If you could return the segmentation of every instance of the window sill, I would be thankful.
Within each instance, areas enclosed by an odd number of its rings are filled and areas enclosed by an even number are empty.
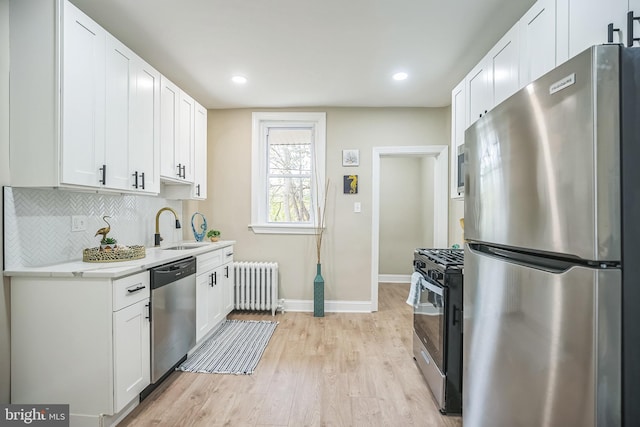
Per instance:
[[[280,234],[303,235],[316,235],[316,228],[312,226],[308,225],[302,225],[286,224],[276,225],[268,224],[270,225],[260,224],[250,224],[248,227],[256,234]]]

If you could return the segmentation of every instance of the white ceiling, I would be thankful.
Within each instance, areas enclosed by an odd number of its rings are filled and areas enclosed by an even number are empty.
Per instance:
[[[532,4],[533,0],[182,0],[70,0],[77,6],[207,108],[338,106],[379,107],[435,107],[450,105],[450,91]],[[390,76],[397,71],[406,71],[410,77],[402,82],[393,81]],[[237,74],[246,76],[249,83],[240,86],[231,82],[231,77]]]

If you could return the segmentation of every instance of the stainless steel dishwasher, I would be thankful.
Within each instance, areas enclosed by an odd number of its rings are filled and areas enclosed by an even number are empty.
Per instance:
[[[151,382],[155,383],[162,379],[175,365],[183,360],[190,349],[195,345],[196,337],[196,259],[191,257],[156,267],[151,269]]]

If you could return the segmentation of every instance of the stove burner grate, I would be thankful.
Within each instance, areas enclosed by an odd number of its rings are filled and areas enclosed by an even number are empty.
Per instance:
[[[446,267],[451,266],[462,266],[464,263],[464,251],[461,249],[417,249],[418,253],[428,258],[437,263]]]

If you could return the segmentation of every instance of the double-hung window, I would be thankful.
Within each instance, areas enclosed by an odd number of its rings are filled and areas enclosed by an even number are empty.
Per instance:
[[[325,184],[325,149],[326,117],[325,113],[289,112],[269,112],[267,113],[253,113],[252,170],[252,229],[257,233],[302,234],[313,234],[318,224],[318,206],[323,207]]]

